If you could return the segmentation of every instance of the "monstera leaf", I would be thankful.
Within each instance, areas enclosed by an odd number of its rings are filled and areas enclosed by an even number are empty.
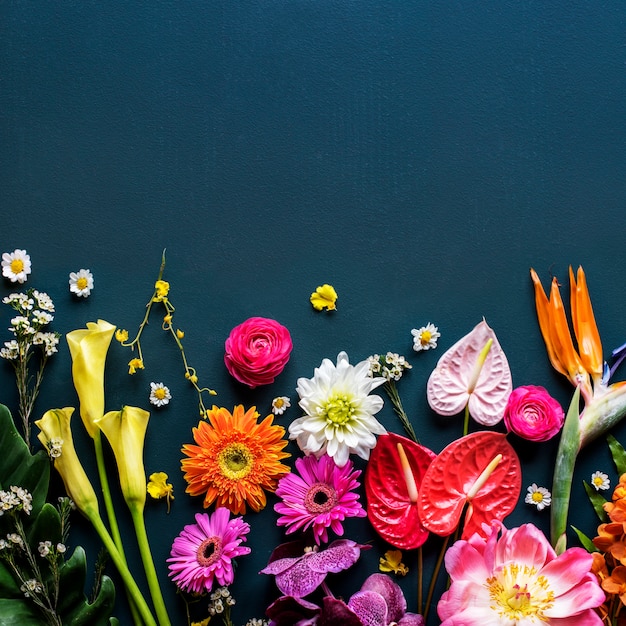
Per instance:
[[[0,489],[8,489],[13,485],[22,487],[32,494],[32,510],[30,514],[21,516],[28,542],[35,555],[40,541],[48,540],[54,543],[61,541],[61,521],[57,509],[46,501],[50,475],[50,465],[46,451],[39,451],[33,456],[15,427],[10,413],[6,406],[0,405]],[[85,551],[80,546],[60,565],[60,585],[57,612],[65,626],[114,626],[119,622],[111,616],[115,599],[114,583],[105,575],[97,596],[90,603],[83,592],[86,584],[87,566]],[[45,621],[40,610],[19,590],[19,584],[4,561],[0,559],[0,626],[41,626]],[[0,519],[0,536],[5,536],[10,531],[10,515],[2,515]]]

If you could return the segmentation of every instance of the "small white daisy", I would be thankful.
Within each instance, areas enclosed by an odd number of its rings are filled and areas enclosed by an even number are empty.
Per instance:
[[[31,262],[30,257],[25,250],[16,249],[11,253],[3,253],[1,263],[3,276],[13,282],[23,283],[27,281],[27,277],[31,272]]]
[[[149,399],[151,404],[155,406],[160,407],[165,405],[169,403],[171,396],[169,388],[162,383],[157,383],[151,382],[150,385],[151,389]]]
[[[549,507],[551,503],[551,494],[549,490],[544,487],[539,487],[534,483],[527,488],[527,493],[525,497],[525,503],[533,505],[540,511],[547,507]]]
[[[272,413],[275,415],[281,415],[291,406],[290,399],[285,396],[280,396],[282,397],[277,397],[272,400]]]
[[[591,477],[591,484],[597,491],[602,490],[606,490],[610,488],[610,481],[608,475],[600,471],[595,471]]]
[[[77,272],[71,272],[69,275],[69,287],[70,291],[80,297],[88,297],[90,294],[94,286],[93,276],[89,269],[81,269]]]
[[[413,336],[413,348],[416,352],[428,350],[437,347],[437,340],[441,335],[438,331],[438,327],[429,322],[427,325],[418,329],[412,329],[411,333]]]

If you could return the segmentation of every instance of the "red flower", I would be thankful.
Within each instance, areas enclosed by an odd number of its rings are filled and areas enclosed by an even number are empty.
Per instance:
[[[504,421],[508,430],[525,439],[537,442],[547,441],[559,432],[565,419],[564,412],[560,404],[543,387],[530,385],[516,388],[509,397],[504,416]]]

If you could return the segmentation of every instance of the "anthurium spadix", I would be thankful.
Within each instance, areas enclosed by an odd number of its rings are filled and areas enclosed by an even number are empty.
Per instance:
[[[489,431],[480,431],[465,436],[448,445],[430,464],[423,478],[419,492],[418,511],[420,521],[427,530],[441,536],[447,536],[453,533],[459,525],[465,510],[462,538],[466,539],[476,532],[483,534],[482,524],[497,520],[502,521],[516,506],[521,489],[521,466],[518,456],[503,434]]]
[[[427,386],[427,395],[429,404],[436,413],[445,416],[454,416],[467,408],[475,421],[484,426],[491,426],[499,422],[503,417],[508,398],[512,390],[512,379],[508,361],[493,331],[483,319],[472,331],[457,342],[443,354],[429,378]]]
[[[365,476],[365,483],[368,519],[379,535],[393,546],[404,550],[417,548],[425,542],[429,534],[420,522],[417,505],[420,486],[426,470],[436,455],[429,449],[405,437],[392,433],[388,433],[379,436],[376,447],[372,450]]]
[[[80,414],[86,429],[91,438],[95,437],[96,427],[93,422],[104,414],[104,375],[106,356],[116,327],[102,319],[97,322],[87,322],[87,329],[79,329],[68,333],[66,337],[72,360],[72,374],[74,383],[80,402]]]

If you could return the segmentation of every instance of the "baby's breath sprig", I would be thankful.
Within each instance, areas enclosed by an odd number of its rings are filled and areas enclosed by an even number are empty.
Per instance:
[[[370,364],[369,376],[374,377],[384,377],[386,381],[383,386],[406,432],[413,441],[418,442],[417,438],[409,418],[404,409],[397,388],[396,383],[402,376],[405,370],[413,368],[403,356],[398,355],[397,353],[388,352],[384,355],[375,354],[367,358]]]
[[[44,328],[53,321],[55,309],[52,299],[45,293],[30,288],[26,293],[13,293],[2,299],[3,303],[9,305],[17,314],[11,320],[9,330],[14,337],[9,341],[5,341],[0,351],[0,357],[8,361],[14,368],[18,393],[18,411],[22,425],[22,435],[30,451],[32,449],[30,438],[30,418],[42,383],[44,371],[49,358],[56,352],[60,337],[60,333],[47,331]],[[31,367],[36,353],[37,367]]]
[[[166,260],[164,249],[158,277],[155,283],[153,295],[146,306],[146,311],[143,319],[139,326],[136,336],[130,342],[128,331],[124,329],[118,329],[115,334],[116,339],[122,346],[137,350],[137,356],[129,361],[129,374],[135,374],[138,369],[145,369],[144,360],[140,341],[142,333],[147,325],[153,304],[161,303],[165,310],[162,325],[162,329],[170,333],[180,351],[185,373],[185,377],[192,385],[198,394],[200,415],[206,418],[207,410],[203,398],[203,394],[216,395],[216,391],[207,387],[200,387],[198,383],[198,377],[196,369],[190,366],[187,359],[182,341],[185,334],[181,329],[175,329],[172,323],[175,307],[168,298],[170,287],[169,283],[163,279]]]

